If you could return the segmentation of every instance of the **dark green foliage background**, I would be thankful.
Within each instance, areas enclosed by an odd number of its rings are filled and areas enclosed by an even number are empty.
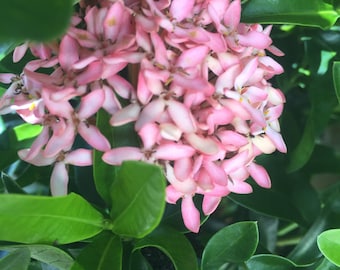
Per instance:
[[[165,180],[159,167],[137,162],[127,162],[121,168],[109,166],[101,162],[101,152],[94,152],[94,167],[82,168],[70,167],[70,195],[56,199],[49,197],[49,178],[51,167],[37,168],[19,160],[16,151],[29,146],[36,135],[34,129],[15,129],[23,122],[14,115],[0,116],[0,227],[0,269],[113,269],[175,269],[179,270],[198,269],[241,269],[270,270],[306,269],[331,270],[340,268],[340,183],[340,45],[339,0],[243,0],[242,21],[274,24],[272,36],[275,45],[285,53],[284,57],[274,58],[284,66],[285,73],[275,78],[271,83],[285,93],[287,100],[280,126],[288,148],[288,155],[276,153],[262,157],[256,161],[266,167],[272,179],[272,189],[266,190],[253,185],[254,193],[247,195],[233,194],[223,200],[216,212],[207,219],[202,218],[202,226],[199,234],[191,234],[186,231],[180,216],[180,205],[164,205],[164,194]],[[11,52],[15,46],[25,41],[46,41],[61,36],[69,23],[74,1],[60,0],[2,1],[0,12],[0,72],[18,73],[30,58],[29,54],[18,64],[11,63]],[[97,125],[114,146],[137,144],[132,125],[115,128],[106,126],[109,116],[102,110],[97,116]],[[138,203],[132,203],[129,199],[135,193],[139,194]],[[121,189],[126,190],[126,196],[121,196]],[[6,90],[0,86],[0,95]],[[197,206],[201,198],[197,195]]]

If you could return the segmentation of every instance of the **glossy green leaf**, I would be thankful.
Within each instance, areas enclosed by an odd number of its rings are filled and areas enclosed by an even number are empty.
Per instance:
[[[317,238],[322,232],[331,228],[335,228],[340,227],[340,222],[339,218],[340,210],[340,196],[339,192],[335,192],[333,195],[329,195],[330,197],[326,203],[321,213],[300,241],[289,254],[287,258],[293,261],[299,265],[304,265],[312,263],[321,256],[320,250],[317,245]]]
[[[295,264],[291,261],[290,260],[280,256],[268,254],[263,254],[259,255],[256,255],[251,257],[246,263],[248,269],[255,270],[273,270],[271,269],[280,270],[292,270],[297,269]]]
[[[105,201],[105,202],[110,203],[110,188],[112,184],[115,177],[116,171],[116,167],[105,163],[102,159],[103,152],[96,150],[94,150],[93,167],[93,173],[94,181],[97,190],[100,195]],[[104,136],[111,142],[113,139],[113,132],[112,127],[108,124],[110,119],[110,115],[106,112],[104,110],[100,110],[97,114],[97,126]]]
[[[129,270],[153,270],[152,266],[149,263],[139,250],[135,250],[131,255],[129,259]]]
[[[103,230],[103,216],[85,200],[77,194],[72,193],[66,196],[55,197],[5,194],[0,195],[0,224],[3,224],[0,228],[0,240],[25,243],[55,243],[62,244],[76,242],[94,236]]]
[[[109,232],[105,232],[100,235],[81,252],[77,258],[71,269],[72,270],[103,270],[110,269],[117,270],[122,269],[122,244],[120,238],[116,236]]]
[[[110,188],[115,178],[116,171],[116,167],[103,162],[102,158],[103,152],[96,150],[94,150],[93,172],[95,185],[98,192],[105,201],[105,202],[109,204],[111,203],[110,194]],[[111,116],[104,110],[100,110],[97,114],[97,118],[96,120],[97,126],[101,132],[109,141],[113,143],[113,128],[108,124]]]
[[[290,162],[287,168],[288,172],[293,172],[303,167],[307,163],[313,152],[317,138],[327,125],[333,112],[334,108],[336,105],[336,98],[331,82],[331,73],[321,76],[317,76],[314,72],[308,88],[311,105],[311,107],[303,134],[298,145],[293,150],[290,155]],[[313,57],[311,52],[309,57]],[[313,46],[312,42],[309,46]],[[323,88],[323,92],[319,90]]]
[[[135,252],[143,248],[148,247],[155,247],[159,249],[167,255],[171,260],[176,270],[197,270],[198,266],[195,251],[188,240],[184,235],[173,229],[169,227],[160,226],[156,229],[150,234],[144,238],[136,242],[134,249]]]
[[[119,235],[137,238],[142,238],[156,228],[162,217],[165,206],[165,180],[161,168],[158,166],[136,161],[128,161],[123,163],[117,174],[117,177],[112,186],[111,192],[112,204],[111,215],[113,219],[113,224],[112,231]]]
[[[249,214],[249,218],[252,220],[256,220],[257,222],[259,234],[260,235],[259,242],[260,240],[259,245],[261,245],[266,251],[273,252],[276,250],[278,231],[279,220],[276,218],[265,215],[260,214],[257,212],[251,211]]]
[[[335,265],[325,258],[323,258],[321,262],[317,267],[317,268],[314,269],[316,270],[339,270],[339,267],[335,266]]]
[[[134,129],[134,126],[130,124],[123,125],[118,127],[112,127],[109,123],[111,116],[104,110],[100,110],[97,114],[97,118],[96,120],[97,126],[105,137],[107,138],[113,147],[130,146],[138,146],[137,135]],[[95,185],[98,192],[108,205],[110,206],[111,202],[110,193],[110,188],[116,177],[118,167],[104,163],[102,157],[103,153],[94,149],[94,161],[93,170]]]
[[[231,194],[227,197],[229,198],[238,204],[249,209],[265,214],[287,220],[294,221],[300,224],[305,224],[306,222],[297,208],[291,201],[287,194],[277,190],[271,189],[268,190],[254,186],[253,189],[253,193],[249,194]]]
[[[334,24],[339,16],[331,4],[326,3],[321,0],[287,0],[283,1],[273,0],[251,0],[245,6],[242,13],[242,20],[246,22],[274,24],[291,24],[324,28],[329,28]]]
[[[59,269],[69,269],[73,263],[73,258],[64,251],[56,247],[47,245],[13,245],[7,246],[0,247],[0,250],[8,250],[6,251],[28,249],[30,252],[30,257],[38,261],[42,262]]]
[[[43,127],[40,125],[33,125],[28,123],[24,123],[13,128],[13,130],[15,134],[18,141],[21,141],[27,139],[33,138],[40,134],[40,131],[41,133]]]
[[[29,1],[21,0],[14,0],[10,1],[2,1],[1,6],[0,25],[2,26],[0,29],[0,40],[17,40],[21,41],[28,40],[32,40],[43,41],[54,38],[62,34],[69,24],[72,12],[73,3],[69,0],[53,0],[49,1],[41,0],[33,0]]]
[[[338,61],[333,63],[333,78],[334,86],[336,93],[337,98],[339,103],[340,103],[340,61]]]
[[[244,222],[239,222],[228,226],[222,229],[212,236],[208,242],[203,252],[201,266],[201,270],[215,270],[227,263],[239,263],[247,261],[254,253],[257,247],[259,239],[258,230],[256,222],[250,222],[246,221]]]
[[[1,259],[0,260],[0,269],[3,270],[27,270],[30,262],[30,251],[27,249],[19,249],[21,250],[16,250],[10,253],[5,257]]]
[[[324,232],[319,235],[317,239],[317,243],[320,250],[325,257],[335,265],[340,267],[340,255],[339,257],[340,251],[340,229],[332,229]]]

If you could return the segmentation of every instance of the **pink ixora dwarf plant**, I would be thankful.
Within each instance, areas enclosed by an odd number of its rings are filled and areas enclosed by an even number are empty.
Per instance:
[[[74,138],[78,133],[93,148],[104,152],[103,161],[113,165],[119,165],[126,160],[139,160],[163,166],[167,180],[166,201],[173,204],[181,199],[182,213],[185,226],[193,232],[199,232],[200,216],[193,199],[197,193],[203,196],[202,210],[205,215],[213,213],[223,197],[232,192],[243,194],[252,192],[252,188],[246,180],[250,177],[261,187],[270,188],[271,182],[265,168],[256,163],[256,158],[263,154],[269,154],[277,150],[284,153],[287,149],[280,133],[279,119],[286,99],[281,91],[273,87],[268,80],[283,72],[281,65],[267,55],[267,51],[280,57],[284,54],[273,45],[270,37],[271,25],[265,28],[257,24],[245,24],[240,22],[241,6],[240,0],[227,1],[211,0],[173,0],[115,1],[103,0],[90,7],[81,1],[79,12],[74,15],[71,26],[63,38],[53,43],[41,45],[26,43],[15,50],[14,60],[19,61],[28,47],[37,59],[28,63],[21,74],[0,74],[0,81],[11,85],[0,100],[0,113],[16,111],[26,122],[43,125],[43,130],[29,149],[20,150],[19,154],[24,160],[38,166],[54,164],[51,185],[53,195],[65,194],[67,190],[67,164],[82,166],[91,165],[89,149],[75,149]],[[140,147],[125,147],[113,148],[95,125],[92,118],[101,107],[112,116],[108,125],[119,126],[133,121],[137,133],[141,139]],[[120,75],[120,71],[130,65],[135,67],[139,64],[134,75],[136,82],[128,81]],[[41,74],[40,70],[53,67],[53,72]],[[120,99],[129,100],[128,105],[122,106]]]

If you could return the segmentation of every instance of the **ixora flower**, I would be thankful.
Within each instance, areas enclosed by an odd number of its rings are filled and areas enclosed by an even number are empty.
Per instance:
[[[283,72],[282,66],[267,54],[267,50],[277,56],[283,56],[282,52],[273,46],[270,36],[271,26],[264,28],[258,24],[245,24],[240,22],[241,12],[241,0],[226,1],[176,0],[115,1],[101,0],[89,7],[82,1],[68,31],[60,40],[47,44],[26,43],[16,48],[13,55],[15,62],[19,61],[28,48],[37,59],[28,62],[21,74],[0,74],[0,81],[10,86],[0,100],[0,113],[17,112],[26,122],[43,125],[43,129],[30,148],[19,151],[19,157],[37,166],[54,165],[51,181],[52,195],[66,194],[68,181],[67,164],[82,166],[91,165],[91,150],[77,149],[74,140],[78,133],[93,148],[103,152],[103,162],[119,166],[124,160],[139,160],[163,166],[168,183],[166,190],[166,202],[174,204],[181,200],[182,215],[185,226],[193,232],[198,232],[200,227],[200,215],[193,197],[198,194],[203,197],[202,210],[205,215],[209,215],[215,211],[223,197],[233,192],[243,194],[252,193],[252,187],[247,181],[250,177],[262,188],[271,188],[270,178],[264,167],[256,163],[257,156],[278,151],[285,153],[287,149],[280,133],[279,119],[286,99],[281,91],[273,87],[269,81],[274,76]],[[119,126],[132,122],[141,141],[140,147],[130,146],[111,148],[110,143],[100,132],[92,118],[100,109],[104,109],[112,116],[107,125]],[[120,73],[123,69],[130,70],[130,82]]]

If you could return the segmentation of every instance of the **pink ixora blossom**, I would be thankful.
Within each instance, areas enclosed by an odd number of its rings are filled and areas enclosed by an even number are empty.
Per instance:
[[[0,74],[0,82],[10,85],[0,100],[0,113],[17,112],[26,122],[43,125],[42,131],[30,148],[19,151],[19,156],[24,160],[38,166],[55,164],[51,178],[52,195],[66,194],[68,180],[67,165],[87,166],[91,164],[91,150],[76,149],[73,141],[78,134],[93,148],[103,152],[103,162],[114,165],[119,165],[126,160],[138,160],[163,166],[168,183],[166,190],[166,202],[173,204],[180,202],[184,224],[190,231],[199,232],[201,216],[194,199],[196,195],[203,196],[202,209],[204,215],[210,215],[216,210],[222,198],[231,193],[247,194],[252,192],[251,179],[264,188],[271,188],[270,178],[264,167],[256,162],[258,156],[278,151],[285,153],[287,149],[280,132],[279,118],[282,114],[285,98],[281,91],[273,86],[268,80],[283,72],[281,65],[268,55],[267,51],[277,56],[283,56],[282,52],[272,44],[270,36],[271,26],[263,27],[258,24],[246,24],[241,22],[241,0],[224,1],[178,0],[113,1],[102,0],[90,7],[82,0],[66,34],[57,41],[47,44],[35,44],[28,42],[14,49],[13,60],[18,62],[29,49],[37,59],[27,62],[22,74]],[[94,115],[102,108],[111,115],[108,125],[119,126],[132,122],[141,141],[141,145],[112,148],[109,142],[96,126]],[[128,70],[130,74],[123,79],[121,70]]]

